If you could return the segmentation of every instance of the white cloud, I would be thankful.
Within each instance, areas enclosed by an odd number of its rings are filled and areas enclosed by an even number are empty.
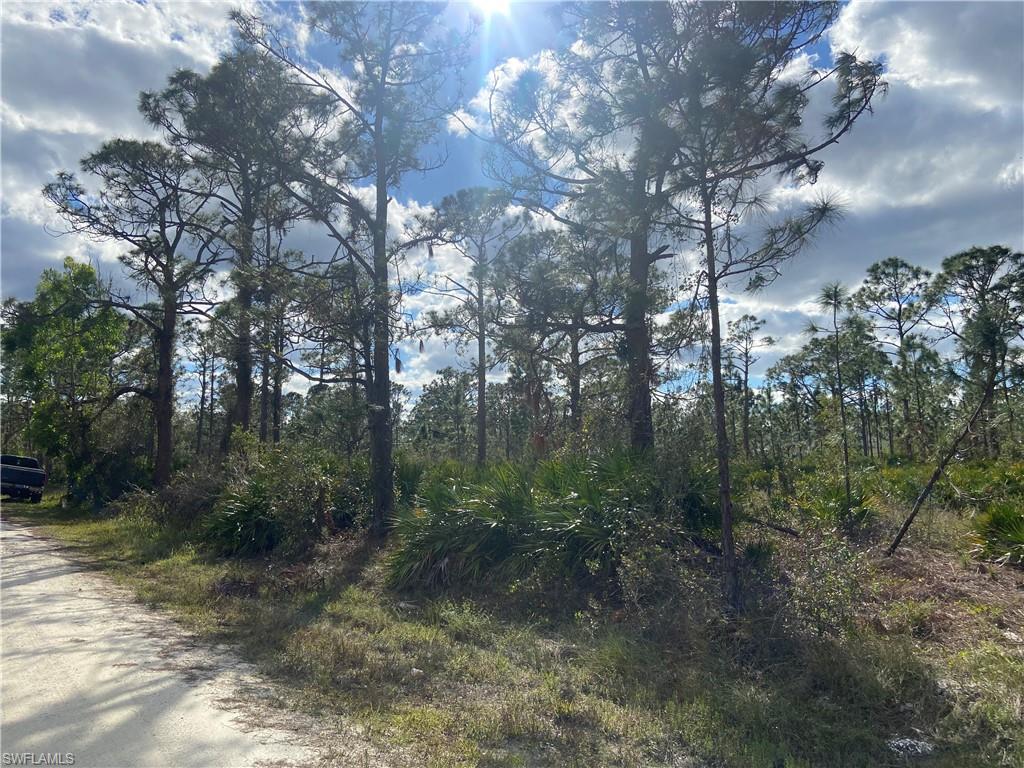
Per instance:
[[[3,295],[30,296],[39,272],[69,255],[111,266],[121,249],[115,244],[101,244],[76,236],[54,238],[47,233],[61,230],[54,213],[47,208],[39,192],[58,170],[76,170],[79,159],[106,139],[116,136],[147,138],[154,134],[136,111],[139,90],[159,88],[178,67],[206,69],[232,44],[228,5],[213,1],[181,3],[4,2],[0,14],[2,42],[2,181]]]
[[[845,6],[837,23],[829,33],[833,49],[855,52],[864,57],[886,57],[889,81],[904,83],[916,88],[946,90],[953,96],[983,109],[1000,108],[1019,111],[1021,95],[1021,41],[1024,34],[1024,5],[1018,3],[964,2],[919,2],[895,4],[856,0]]]
[[[28,28],[75,34],[93,32],[116,44],[137,47],[147,56],[160,49],[175,51],[183,58],[208,68],[227,47],[231,25],[227,13],[233,8],[252,8],[256,4],[248,0],[227,4],[215,0],[192,0],[187,3],[149,2],[86,2],[79,0],[62,0],[19,2],[4,2],[3,13],[6,36],[24,34]]]

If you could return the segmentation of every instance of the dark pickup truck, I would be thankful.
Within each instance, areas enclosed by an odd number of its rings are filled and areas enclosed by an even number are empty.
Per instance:
[[[5,454],[0,456],[0,493],[12,498],[26,499],[33,503],[37,503],[41,500],[43,491],[47,478],[46,472],[40,466],[38,461],[33,458]]]

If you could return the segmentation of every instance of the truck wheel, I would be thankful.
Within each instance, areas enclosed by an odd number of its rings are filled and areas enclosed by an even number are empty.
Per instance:
[[[30,503],[36,504],[41,502],[42,494],[38,493],[32,495],[30,499]]]

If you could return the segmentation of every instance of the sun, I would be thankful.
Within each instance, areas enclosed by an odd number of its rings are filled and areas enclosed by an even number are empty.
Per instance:
[[[482,14],[485,19],[488,19],[495,15],[508,16],[510,11],[511,0],[472,0],[472,5]]]

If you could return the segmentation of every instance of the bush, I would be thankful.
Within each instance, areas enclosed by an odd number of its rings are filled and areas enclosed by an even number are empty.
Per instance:
[[[700,534],[707,538],[717,538],[721,523],[718,501],[718,487],[717,466],[710,462],[682,470],[674,457],[658,467],[657,480],[666,508],[665,513],[668,518],[690,532]]]
[[[222,466],[216,461],[198,461],[193,465],[174,474],[169,484],[158,492],[159,498],[162,503],[163,513],[160,522],[180,530],[188,530],[199,520],[208,515],[223,492],[227,481]]]
[[[428,463],[424,466],[424,470],[419,479],[418,488],[424,488],[436,482],[448,483],[453,482],[461,484],[485,480],[493,469],[479,469],[474,465],[467,464],[451,459],[444,459],[434,463]],[[415,495],[411,501],[415,503]]]
[[[144,459],[124,451],[97,451],[84,463],[68,460],[65,467],[67,475],[69,495],[75,502],[87,502],[98,508],[135,488],[146,487],[149,483],[149,472]]]
[[[559,578],[613,577],[630,537],[646,536],[663,504],[649,464],[628,454],[613,454],[597,459],[577,457],[550,460],[539,465],[531,476],[521,468],[506,465],[491,469],[488,476],[479,481],[436,477],[424,483],[417,506],[398,514],[395,523],[398,545],[389,562],[392,583],[400,586],[416,582],[430,584],[479,579],[487,574],[503,580],[538,570]]]
[[[104,513],[117,517],[132,515],[143,517],[157,524],[161,524],[166,517],[167,513],[166,507],[159,495],[146,489],[137,487],[123,494],[116,500],[110,503]]]
[[[965,695],[955,696],[937,731],[946,742],[966,746],[965,757],[970,756],[970,763],[965,759],[961,764],[1015,767],[1024,766],[1024,742],[1021,738],[1021,692],[1024,688],[1024,661],[1019,653],[991,641],[983,641],[957,653],[952,662],[951,671],[955,677],[971,680]]]
[[[851,477],[850,505],[848,509],[844,478],[841,473],[833,473],[817,472],[802,478],[798,488],[798,501],[801,508],[810,514],[814,521],[827,525],[837,525],[849,532],[855,531],[869,525],[877,517],[863,486],[863,478],[859,475]]]
[[[784,588],[779,596],[785,619],[797,630],[810,630],[819,635],[836,634],[849,623],[860,595],[862,576],[866,563],[863,555],[852,549],[835,530],[822,529],[805,531],[804,535],[790,552],[790,561],[782,563]]]
[[[389,560],[390,580],[396,587],[418,582],[429,585],[482,578],[484,574],[501,570],[509,575],[525,563],[515,548],[527,539],[525,528],[534,524],[532,492],[518,471],[510,467],[495,469],[491,482],[477,485],[461,485],[455,480],[433,479],[422,488],[416,507],[398,515],[395,521],[395,533],[400,544]]]
[[[872,494],[904,507],[912,506],[927,482],[931,468],[923,465],[912,466],[885,466],[872,476]]]
[[[709,565],[711,559],[690,553],[677,547],[669,547],[659,538],[638,536],[630,539],[618,562],[616,570],[616,583],[618,594],[632,624],[639,628],[657,633],[666,632],[687,634],[691,629],[697,632],[706,627],[712,616],[717,614],[717,600],[721,590],[718,574]]]
[[[613,453],[596,460],[579,457],[546,462],[539,467],[534,481],[543,501],[538,507],[538,526],[534,533],[530,556],[548,564],[558,574],[579,577],[587,574],[610,578],[615,572],[628,538],[638,536],[647,528],[660,507],[660,496],[650,465],[644,460],[629,453]]]
[[[407,454],[400,453],[395,455],[395,486],[397,502],[404,506],[410,506],[414,501],[427,468],[426,462]]]
[[[168,524],[168,508],[158,493],[137,488],[122,495],[107,508],[115,518],[119,537],[123,545],[126,559],[143,562],[167,556],[177,548],[186,544],[186,530],[180,527]]]
[[[341,489],[353,495],[352,484],[343,482],[345,476],[326,453],[308,446],[261,448],[243,440],[232,457],[233,477],[202,526],[202,539],[218,554],[252,556],[278,550],[286,556],[300,557],[316,542],[325,526],[329,528],[334,525],[337,501],[346,498]],[[352,477],[364,476],[359,470],[348,469]]]
[[[1015,499],[1024,499],[1024,463],[988,462],[983,464],[954,464],[947,468],[944,480],[937,485],[936,492],[941,500],[949,507],[961,509],[979,508],[988,503]]]
[[[334,526],[338,528],[365,527],[370,520],[372,507],[372,493],[370,485],[370,473],[368,460],[363,457],[356,457],[349,462],[329,470],[333,475],[331,501],[331,513]]]
[[[1024,509],[1016,500],[990,504],[985,511],[975,518],[971,537],[972,543],[972,554],[979,558],[1020,565],[1024,564]]]
[[[270,491],[262,477],[256,476],[238,482],[223,495],[205,522],[202,534],[203,540],[220,555],[254,556],[269,552],[277,546],[281,538],[280,523],[275,519]]]

